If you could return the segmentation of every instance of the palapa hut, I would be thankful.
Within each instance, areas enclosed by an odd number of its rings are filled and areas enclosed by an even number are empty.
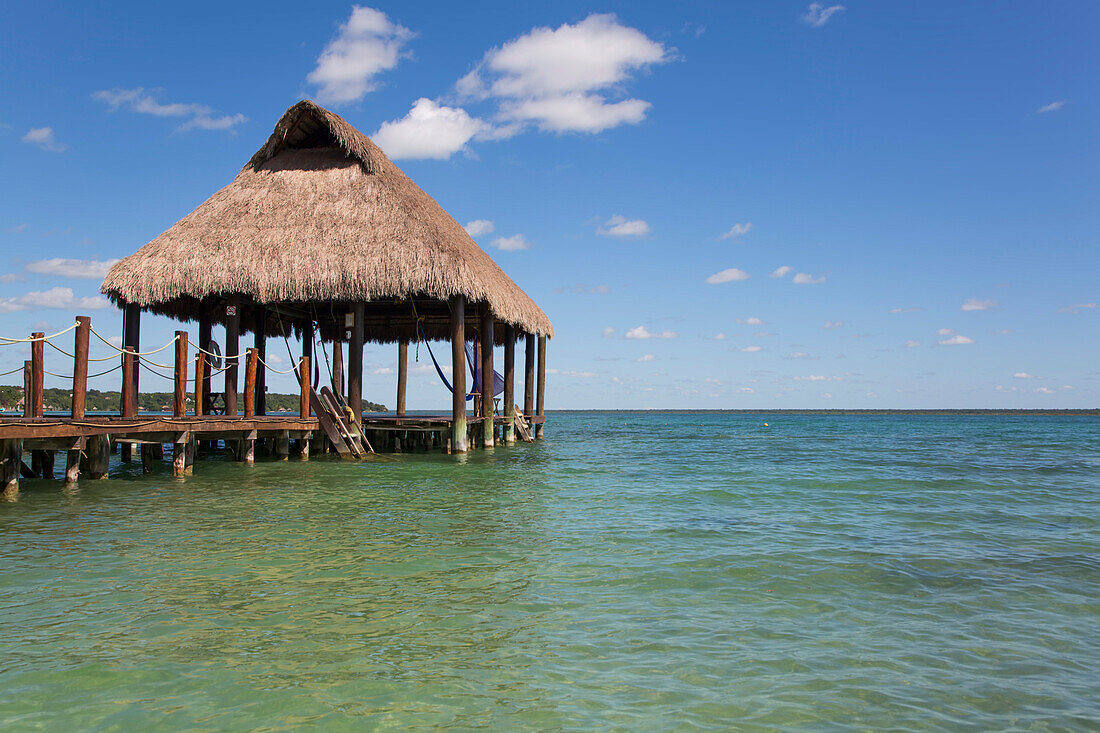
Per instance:
[[[261,359],[264,337],[295,333],[303,338],[304,356],[311,357],[315,335],[337,346],[348,343],[347,405],[360,416],[363,341],[399,343],[398,414],[404,413],[407,343],[418,338],[451,340],[453,379],[452,450],[461,451],[466,447],[465,341],[474,338],[478,343],[482,381],[493,385],[493,344],[504,345],[504,417],[513,415],[512,378],[515,340],[525,336],[527,380],[524,411],[541,413],[545,341],[554,334],[550,320],[443,208],[394,165],[372,141],[337,115],[308,100],[290,107],[276,125],[273,133],[232,182],[162,234],[113,266],[105,278],[101,291],[125,309],[124,342],[138,351],[139,312],[145,311],[199,323],[199,344],[207,349],[213,322],[226,325],[225,412],[236,415],[238,337],[242,330],[254,332]],[[539,345],[539,407],[532,406],[535,339]],[[480,392],[481,415],[492,414],[492,391],[475,386],[470,392]],[[262,413],[262,382],[257,384],[258,412]],[[494,427],[484,420],[490,446]],[[505,441],[511,433],[505,419]]]

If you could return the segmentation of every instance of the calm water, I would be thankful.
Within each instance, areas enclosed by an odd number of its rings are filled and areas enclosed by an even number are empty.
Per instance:
[[[1100,723],[1100,421],[1094,418],[1004,417],[871,417],[557,414],[543,442],[455,460],[440,456],[400,456],[360,465],[320,459],[304,464],[202,462],[186,481],[122,468],[114,479],[63,492],[56,483],[26,481],[18,503],[0,505],[0,725],[6,730],[286,730],[302,724],[338,730],[433,728],[661,730],[669,728],[1095,730]]]

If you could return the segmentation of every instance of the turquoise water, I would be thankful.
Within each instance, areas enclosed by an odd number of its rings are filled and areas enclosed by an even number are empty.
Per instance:
[[[7,730],[286,730],[302,724],[332,730],[435,728],[663,730],[669,728],[943,730],[1096,730],[1100,725],[1100,422],[1094,418],[1034,417],[619,415],[552,414],[545,441],[460,458],[412,454],[357,465],[332,461],[242,464],[201,461],[187,480],[122,467],[112,480],[63,491],[58,483],[25,481],[18,502],[0,505],[0,726]]]

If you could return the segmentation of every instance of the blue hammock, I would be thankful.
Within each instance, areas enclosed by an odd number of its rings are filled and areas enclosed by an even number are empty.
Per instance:
[[[441,380],[449,391],[453,392],[453,388],[443,371],[431,348],[430,343],[425,336],[421,323],[418,320],[417,325],[420,337],[426,346],[437,372]],[[481,369],[474,363],[472,343],[467,342],[464,347],[467,362],[471,372],[474,387],[480,387]],[[502,394],[504,389],[504,379],[495,369],[493,374],[494,390],[494,396]],[[473,399],[475,393],[467,393],[465,400],[469,401]]]

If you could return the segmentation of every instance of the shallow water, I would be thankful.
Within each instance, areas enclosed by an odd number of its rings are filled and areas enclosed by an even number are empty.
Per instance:
[[[327,459],[254,465],[199,461],[194,477],[141,476],[139,465],[120,467],[112,479],[63,492],[57,483],[24,481],[18,503],[0,504],[0,726],[6,729],[93,730],[286,730],[302,724],[342,730],[439,727],[517,729],[807,728],[1096,730],[1100,713],[1100,420],[1066,417],[797,416],[552,414],[544,442],[453,458],[420,454],[351,465]]]

